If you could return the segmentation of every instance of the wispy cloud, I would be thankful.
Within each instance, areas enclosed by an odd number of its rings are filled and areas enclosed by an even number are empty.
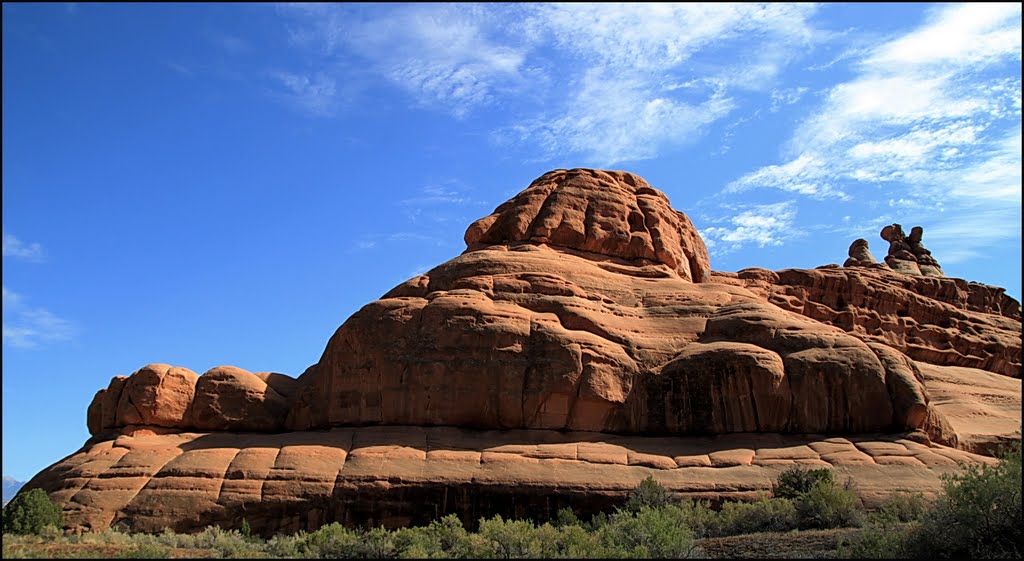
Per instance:
[[[334,114],[337,108],[337,102],[336,95],[337,91],[335,79],[321,72],[316,72],[309,75],[294,74],[286,72],[277,72],[272,75],[284,88],[283,92],[278,93],[278,96],[294,106],[313,115],[320,116],[330,116]]]
[[[495,37],[504,28],[497,16],[507,10],[470,5],[421,5],[381,6],[372,10],[356,12],[351,7],[335,5],[301,6],[283,6],[280,11],[293,20],[292,37],[297,44],[313,46],[327,57],[350,53],[362,57],[376,72],[413,95],[422,104],[440,106],[460,118],[474,107],[491,103],[497,91],[522,85],[521,70],[526,50],[525,46],[504,44]]]
[[[1011,221],[976,223],[978,238],[998,239],[1006,229],[1019,229],[1020,219],[1001,212],[990,212],[1005,204],[1021,205],[1020,101],[1021,9],[1019,4],[965,4],[941,6],[933,10],[925,23],[917,29],[870,48],[860,49],[852,62],[853,78],[828,89],[819,108],[798,126],[786,148],[787,156],[782,163],[767,165],[743,175],[728,185],[726,194],[758,188],[776,189],[814,198],[851,200],[867,187],[884,187],[893,203],[905,210],[923,207],[932,210],[955,207],[961,219],[965,212]]]
[[[508,129],[522,142],[537,141],[550,157],[568,152],[581,154],[590,162],[607,167],[619,162],[652,158],[667,144],[694,140],[704,127],[728,114],[733,107],[732,101],[719,92],[696,104],[672,98],[648,87],[647,80],[638,75],[609,77],[596,68],[583,77],[582,84],[563,115],[554,117],[540,117]]]
[[[233,55],[243,54],[250,51],[252,48],[250,44],[242,38],[227,34],[221,33],[215,33],[213,36],[214,41],[220,45],[224,50]]]
[[[3,305],[2,338],[4,344],[19,348],[35,348],[46,343],[62,341],[73,338],[77,332],[77,328],[73,322],[59,317],[45,309],[27,305],[23,296],[7,289],[4,285],[2,291],[2,301]]]
[[[558,111],[526,119],[509,127],[505,134],[523,142],[538,143],[551,156],[576,152],[595,165],[610,166],[623,161],[653,158],[666,147],[677,146],[698,139],[706,127],[734,111],[733,89],[764,89],[802,46],[814,39],[815,34],[806,21],[815,9],[813,5],[695,4],[561,4],[536,6],[534,15],[527,24],[535,41],[550,40],[554,47],[580,60],[583,74],[559,84],[570,92]],[[742,62],[731,65],[705,65],[700,56],[727,46],[741,45],[757,45]]]
[[[727,223],[723,226],[711,226],[699,231],[712,255],[723,255],[749,244],[755,244],[760,247],[781,245],[785,241],[800,234],[793,225],[797,214],[795,202],[791,200],[774,204],[756,205],[745,207],[737,214],[712,222]]]
[[[496,139],[540,148],[545,158],[577,155],[594,164],[609,166],[622,161],[652,158],[665,148],[697,139],[710,124],[734,111],[733,91],[761,90],[767,96],[781,70],[817,39],[818,33],[807,22],[817,8],[812,4],[653,4],[403,5],[366,10],[344,5],[284,5],[278,10],[286,17],[293,42],[321,61],[317,71],[328,72],[331,62],[344,57],[361,59],[372,72],[409,93],[421,106],[439,108],[461,119],[486,106],[514,107],[506,123],[493,132]],[[722,50],[742,49],[747,55],[728,65],[710,61]],[[800,89],[783,93],[779,103],[803,94]]]
[[[775,89],[771,90],[771,104],[769,111],[774,112],[778,112],[782,107],[795,104],[801,100],[808,90],[808,87],[793,87],[795,88]]]
[[[37,243],[24,243],[14,236],[6,232],[2,232],[2,253],[3,257],[11,257],[31,262],[39,263],[45,261],[45,255],[42,246]]]

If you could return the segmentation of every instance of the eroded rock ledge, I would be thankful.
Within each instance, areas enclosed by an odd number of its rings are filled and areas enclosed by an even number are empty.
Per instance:
[[[867,506],[875,506],[897,489],[933,493],[941,489],[940,475],[957,469],[957,462],[993,463],[992,459],[929,443],[923,435],[863,435],[855,437],[812,435],[733,434],[716,437],[635,437],[584,432],[528,431],[472,431],[448,427],[405,427],[348,428],[275,434],[227,433],[168,433],[164,428],[130,427],[116,439],[93,442],[39,475],[28,484],[48,489],[52,498],[63,504],[68,528],[99,529],[118,524],[134,531],[157,532],[166,527],[179,532],[197,531],[212,523],[235,529],[243,518],[262,535],[313,529],[332,520],[363,527],[421,525],[452,512],[472,527],[481,516],[495,514],[545,520],[567,505],[584,515],[618,506],[641,480],[652,475],[677,496],[721,500],[750,499],[769,490],[780,472],[793,465],[833,468],[840,478],[852,477]]]

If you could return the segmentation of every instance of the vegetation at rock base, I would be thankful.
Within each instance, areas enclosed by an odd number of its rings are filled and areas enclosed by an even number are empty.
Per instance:
[[[964,466],[962,471],[943,478],[944,492],[928,507],[923,506],[923,500],[910,496],[898,496],[870,516],[866,529],[856,538],[841,546],[840,554],[852,558],[913,558],[930,559],[983,558],[1020,558],[1024,552],[1024,519],[1022,515],[1022,466],[1021,446],[1019,441],[1001,455],[1001,461],[995,466],[979,465]]]
[[[582,520],[570,509],[562,509],[551,522],[538,524],[530,520],[510,520],[497,516],[481,519],[475,532],[468,530],[456,515],[450,514],[423,527],[352,529],[333,522],[314,531],[263,539],[252,535],[247,520],[240,531],[211,527],[197,534],[178,534],[168,529],[159,534],[128,534],[115,530],[64,536],[52,526],[20,535],[5,532],[3,558],[64,556],[138,558],[494,558],[691,558],[794,555],[863,558],[955,558],[1020,557],[1022,549],[1021,488],[1021,453],[1018,445],[995,466],[967,466],[944,480],[944,492],[930,503],[919,493],[897,492],[877,510],[866,514],[850,483],[839,483],[830,471],[793,468],[780,475],[775,488],[777,494],[748,502],[727,502],[715,511],[707,501],[677,500],[652,477],[640,482],[620,509]],[[4,524],[7,529],[8,511],[4,509]]]
[[[63,526],[63,514],[60,508],[51,501],[46,493],[41,489],[33,489],[20,493],[4,506],[2,512],[2,525],[4,534],[14,534],[18,535],[29,534],[39,535],[47,527],[59,528]]]

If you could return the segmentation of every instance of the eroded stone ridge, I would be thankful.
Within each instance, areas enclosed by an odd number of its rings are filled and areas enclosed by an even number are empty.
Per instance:
[[[1005,294],[1003,289],[951,278],[940,278],[901,274],[885,270],[844,268],[807,270],[789,269],[777,272],[766,291],[768,300],[781,308],[800,313],[819,322],[838,327],[862,340],[886,345],[920,362],[933,364],[971,367],[1017,378],[1021,377],[1021,312],[1019,302]]]
[[[540,243],[634,261],[645,260],[666,265],[684,279],[696,282],[705,282],[710,266],[706,246],[687,216],[671,208],[668,198],[639,177],[627,172],[578,169],[550,171],[536,180],[526,189],[496,209],[494,213],[473,223],[466,231],[465,240],[470,250],[489,245],[522,242]]]

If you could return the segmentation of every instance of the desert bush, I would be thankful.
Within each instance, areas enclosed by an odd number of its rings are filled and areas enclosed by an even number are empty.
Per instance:
[[[847,527],[858,527],[862,525],[864,514],[860,499],[852,489],[850,482],[843,486],[837,485],[829,478],[820,480],[812,486],[810,490],[796,497],[793,502],[796,510],[798,528],[803,529],[821,529]]]
[[[694,538],[699,538],[722,535],[723,518],[720,513],[712,510],[709,501],[694,500],[690,499],[678,503],[672,506],[676,509],[676,514],[684,525],[692,531]]]
[[[398,549],[395,538],[395,533],[388,530],[381,526],[370,530],[359,535],[359,538],[353,552],[357,558],[370,559],[389,559],[398,557]]]
[[[773,496],[781,498],[794,499],[810,491],[819,482],[833,483],[833,475],[830,469],[811,469],[797,465],[786,469],[780,474],[773,489]]]
[[[558,528],[557,541],[557,551],[556,558],[572,559],[596,558],[601,556],[602,549],[597,534],[586,530],[583,526],[576,524],[567,524]]]
[[[117,558],[128,559],[163,559],[171,557],[171,548],[159,545],[140,545],[119,554]]]
[[[656,508],[669,504],[671,497],[669,492],[658,482],[651,476],[648,477],[639,483],[637,487],[632,490],[623,508],[629,512],[637,512],[644,507]]]
[[[489,550],[485,556],[503,559],[523,559],[540,557],[540,545],[535,534],[535,526],[531,521],[513,520],[504,520],[499,514],[490,519],[481,519],[478,533],[490,546]]]
[[[917,520],[923,515],[927,508],[927,502],[920,492],[897,491],[891,495],[881,506],[868,516],[868,520],[872,522],[909,522]]]
[[[798,524],[797,509],[793,502],[787,499],[765,497],[753,502],[728,502],[723,504],[719,514],[719,524],[716,535],[731,535],[762,532],[784,532],[797,528]]]
[[[244,558],[257,556],[262,553],[262,548],[248,540],[238,530],[225,530],[218,526],[210,526],[194,536],[193,547],[200,549],[214,549],[220,558]]]
[[[564,507],[558,511],[552,525],[560,528],[565,526],[582,525],[580,520],[572,509],[567,507]]]
[[[395,549],[395,558],[410,558],[417,559],[446,557],[440,545],[440,540],[425,527],[408,527],[394,530],[392,543]]]
[[[866,525],[862,531],[854,538],[840,542],[837,551],[837,557],[847,559],[898,559],[907,557],[906,548],[907,539],[914,525],[897,522],[892,519],[874,519]]]
[[[595,556],[606,557],[643,558],[688,558],[695,550],[695,543],[692,533],[682,522],[680,509],[673,507],[652,508],[643,506],[638,512],[620,511],[610,517],[607,524],[603,525],[597,532],[603,549]]]
[[[604,512],[597,512],[591,516],[590,520],[586,523],[585,527],[588,531],[595,532],[608,523],[609,519],[609,515]]]
[[[303,549],[307,533],[301,530],[293,535],[277,535],[266,541],[263,547],[264,552],[271,558],[302,558],[305,553]]]
[[[477,534],[471,534],[464,527],[458,516],[454,514],[450,514],[438,520],[433,521],[423,529],[426,535],[423,539],[423,544],[432,544],[435,540],[439,544],[440,552],[437,558],[476,558],[490,546]]]
[[[48,495],[41,489],[37,488],[17,494],[2,510],[2,525],[3,533],[18,534],[39,534],[45,526],[63,527],[63,511],[50,500]]]
[[[1024,551],[1024,519],[1022,519],[1021,471],[1021,449],[1019,443],[1002,456],[998,465],[965,465],[961,472],[943,477],[943,492],[921,518],[920,523],[909,534],[907,542],[907,555],[921,558],[1020,558]]]
[[[303,557],[344,559],[345,558],[357,558],[356,549],[359,542],[359,534],[335,522],[322,526],[317,530],[304,535],[298,546],[299,551]]]

